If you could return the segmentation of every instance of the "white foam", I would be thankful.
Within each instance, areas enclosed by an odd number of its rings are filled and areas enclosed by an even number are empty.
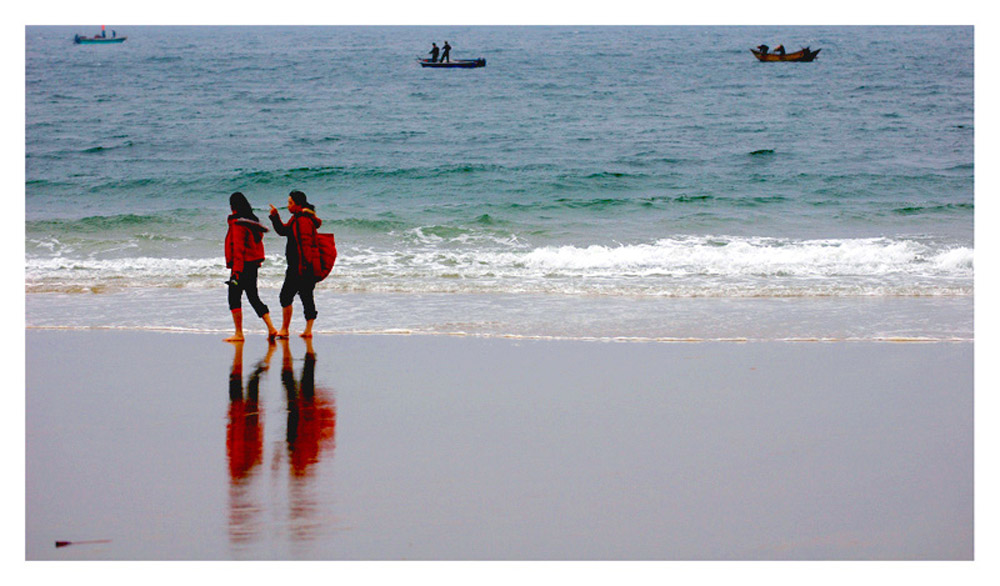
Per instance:
[[[880,275],[902,272],[918,273],[927,270],[922,264],[924,256],[931,252],[926,246],[912,241],[893,241],[884,239],[830,240],[795,241],[757,238],[736,239],[691,238],[687,239],[662,239],[653,244],[578,247],[568,246],[539,248],[522,255],[520,259],[526,266],[537,270],[587,274],[614,271],[624,271],[640,274],[657,273],[667,275],[754,275],[801,276]],[[972,250],[959,249],[934,256],[936,268],[963,274],[972,267]],[[517,255],[507,255],[507,259],[517,263]]]
[[[973,269],[973,250],[969,248],[957,248],[941,252],[932,257],[931,261],[941,270],[962,271],[967,271],[971,272]]]
[[[334,274],[321,286],[348,291],[550,293],[659,296],[719,296],[970,295],[973,289],[973,249],[964,247],[936,248],[918,241],[882,238],[805,240],[708,236],[663,237],[653,243],[524,247],[521,242],[482,246],[427,244],[403,250],[369,248],[353,250],[342,244]],[[112,283],[117,287],[215,287],[229,275],[221,255],[208,258],[159,258],[146,256],[114,258],[78,258],[63,255],[51,257],[30,257],[26,264],[26,285],[29,291],[98,289]],[[281,285],[285,261],[276,253],[266,260],[260,272],[261,286]]]

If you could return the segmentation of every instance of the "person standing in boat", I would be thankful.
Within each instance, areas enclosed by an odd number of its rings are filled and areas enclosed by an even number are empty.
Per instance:
[[[439,49],[436,44],[432,42],[432,49],[428,52],[431,56],[431,62],[435,64],[438,60],[439,53]]]
[[[447,41],[445,41],[443,47],[443,51],[441,55],[441,62],[450,62],[450,53],[451,47]]]
[[[228,229],[225,239],[225,258],[227,267],[232,270],[228,282],[228,300],[235,328],[235,335],[225,340],[229,342],[240,342],[244,340],[241,300],[244,293],[256,313],[266,323],[269,338],[273,338],[277,333],[271,321],[268,308],[260,299],[257,287],[258,271],[265,257],[262,241],[263,234],[269,231],[260,222],[246,198],[241,192],[234,192],[230,197],[231,214],[228,218]]]

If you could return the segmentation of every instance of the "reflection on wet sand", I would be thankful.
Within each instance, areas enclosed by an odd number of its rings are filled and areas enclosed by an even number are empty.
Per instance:
[[[234,343],[234,357],[229,379],[229,403],[226,444],[230,483],[229,496],[229,518],[230,538],[233,543],[251,542],[259,531],[261,506],[253,502],[251,480],[263,457],[263,424],[259,403],[259,388],[261,375],[268,370],[275,345],[270,344],[266,356],[256,364],[247,382],[245,395],[243,383],[243,342]]]
[[[336,408],[332,398],[324,391],[316,387],[314,378],[316,358],[311,339],[306,338],[307,347],[299,380],[295,380],[291,355],[287,340],[282,340],[283,359],[281,377],[287,400],[287,415],[286,438],[291,483],[289,489],[290,522],[293,540],[300,541],[314,538],[324,522],[318,514],[318,503],[314,493],[312,479],[314,468],[324,453],[333,450],[335,442]]]
[[[259,540],[265,533],[271,535],[289,534],[293,541],[307,541],[317,536],[325,523],[316,495],[315,480],[316,465],[335,446],[336,405],[329,393],[315,384],[316,355],[311,340],[306,339],[306,351],[301,372],[296,380],[293,358],[288,340],[283,339],[269,344],[265,356],[256,363],[243,388],[243,343],[234,343],[234,357],[229,379],[229,405],[226,444],[229,473],[229,526],[230,542],[237,546],[247,546]],[[256,481],[264,455],[264,409],[259,398],[262,375],[269,370],[272,357],[280,343],[282,353],[281,381],[286,401],[286,427],[283,441],[273,449],[271,472],[275,479],[286,474],[289,480],[288,497],[268,493],[272,503],[263,502]],[[290,513],[286,523],[278,520],[281,516],[270,514],[286,507]],[[269,518],[286,527],[268,527]],[[282,463],[287,457],[287,473],[282,471]]]
[[[286,436],[290,462],[291,474],[295,477],[306,477],[310,475],[312,465],[318,462],[322,452],[333,448],[336,417],[336,408],[323,390],[317,391],[314,380],[316,359],[311,340],[307,340],[307,349],[299,381],[295,381],[291,358],[287,340],[282,340],[283,357],[281,378],[286,392],[288,409],[287,430]]]

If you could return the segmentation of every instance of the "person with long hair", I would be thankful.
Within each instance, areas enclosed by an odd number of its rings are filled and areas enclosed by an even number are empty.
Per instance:
[[[288,209],[293,215],[286,224],[282,222],[278,210],[271,204],[269,215],[276,233],[286,237],[286,255],[287,265],[285,279],[279,295],[279,300],[282,307],[282,325],[277,334],[277,338],[287,338],[293,312],[292,303],[297,294],[302,304],[306,321],[306,327],[300,337],[311,338],[313,325],[317,315],[313,294],[316,283],[317,241],[316,233],[323,221],[315,214],[315,209],[303,192],[296,190],[290,193],[288,200]]]
[[[272,339],[278,334],[269,316],[269,309],[260,299],[257,287],[258,271],[265,257],[262,237],[268,230],[259,220],[245,196],[240,192],[234,192],[230,197],[231,214],[228,218],[228,230],[225,240],[225,257],[227,267],[231,269],[230,277],[228,281],[228,300],[235,328],[235,334],[225,340],[229,342],[240,342],[244,340],[241,300],[244,293],[256,313],[266,323],[269,338]]]

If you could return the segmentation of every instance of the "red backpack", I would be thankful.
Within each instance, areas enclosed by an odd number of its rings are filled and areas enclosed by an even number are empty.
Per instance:
[[[337,258],[337,252],[334,234],[315,232],[315,244],[307,248],[302,244],[297,222],[292,222],[295,237],[299,245],[301,258],[299,263],[309,263],[317,282],[321,281],[327,277],[331,271]]]
[[[330,233],[316,233],[317,253],[313,262],[314,274],[318,282],[326,278],[331,271],[337,258],[337,251],[335,241],[334,234]]]

